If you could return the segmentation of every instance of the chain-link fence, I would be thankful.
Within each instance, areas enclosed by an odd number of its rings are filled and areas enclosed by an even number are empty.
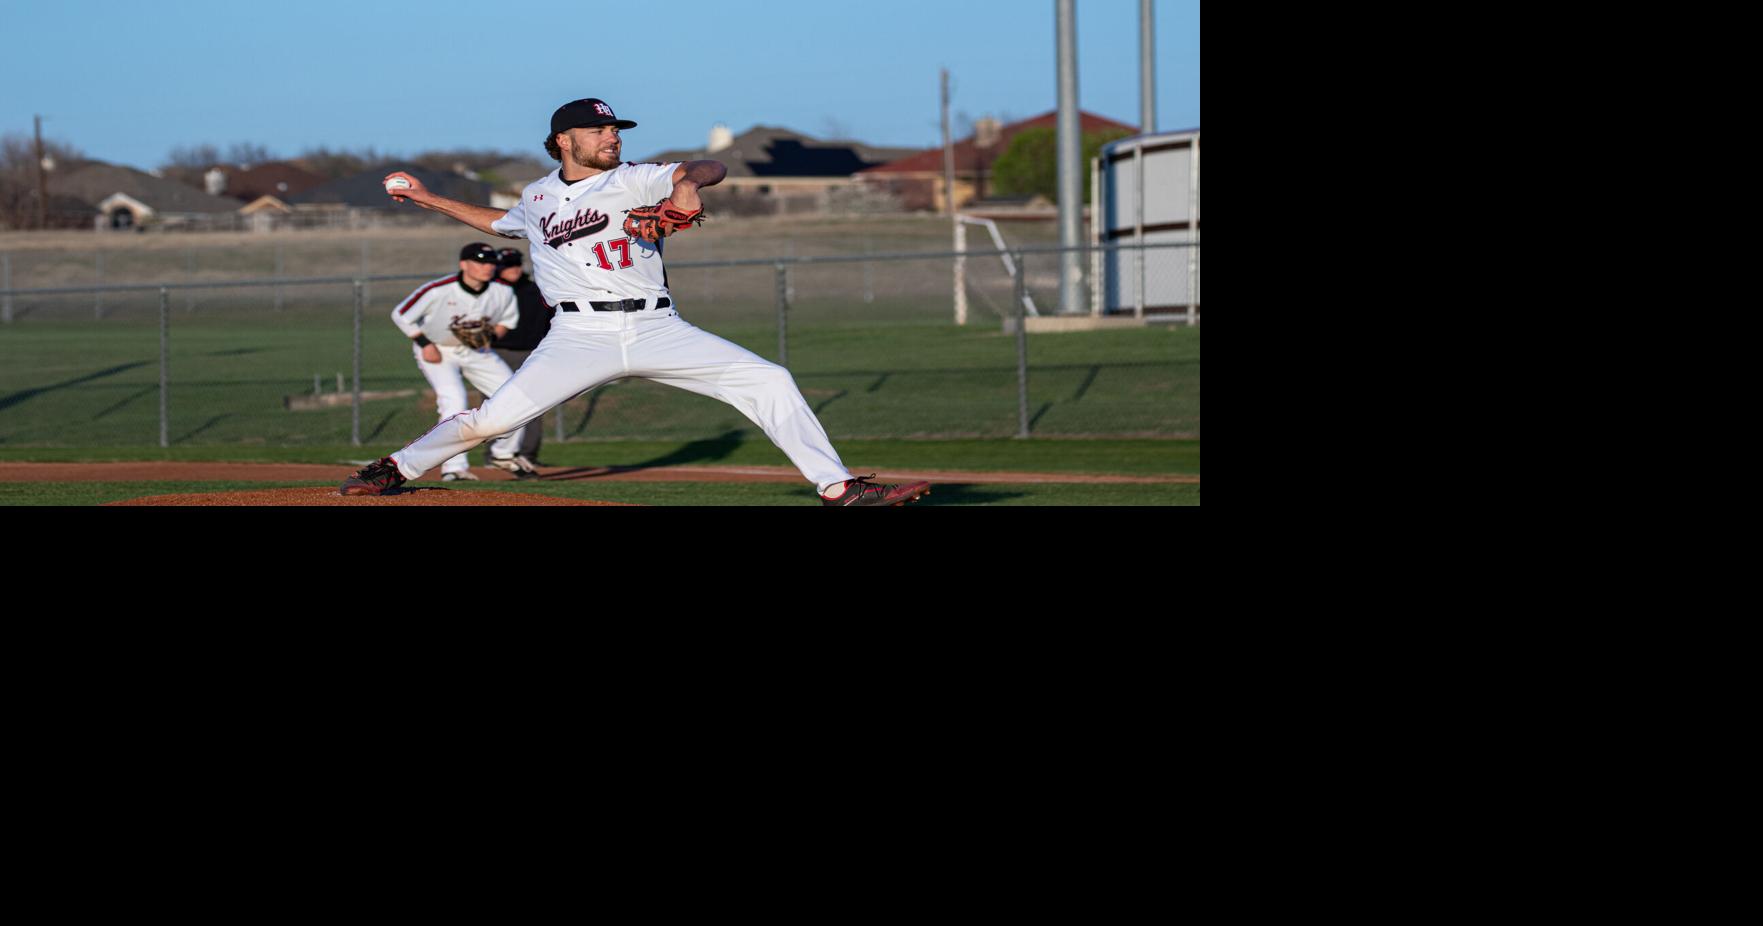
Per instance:
[[[1061,248],[1035,246],[999,251],[811,254],[668,262],[669,287],[683,318],[787,366],[829,433],[836,438],[1199,435],[1197,244],[1079,248],[1088,303],[1060,311]],[[363,254],[322,254],[346,275],[283,277],[275,271],[314,263],[313,255],[278,254],[266,268],[261,251],[233,263],[111,258],[92,271],[104,284],[19,287],[17,265],[0,267],[0,323],[0,446],[399,445],[430,428],[435,420],[434,398],[412,361],[409,342],[386,317],[415,284],[435,278],[432,247],[424,251],[428,272],[369,275],[352,271],[407,257],[374,253],[365,242]],[[578,397],[542,420],[547,439],[700,439],[758,432],[730,406],[643,380],[616,381]],[[1120,292],[1194,293],[1193,303],[1141,305]],[[1117,279],[1128,266],[1135,280]]]

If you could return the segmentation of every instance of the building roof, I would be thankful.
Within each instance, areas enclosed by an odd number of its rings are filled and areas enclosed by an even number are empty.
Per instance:
[[[1025,129],[1057,126],[1057,109],[1045,114],[999,127],[995,142],[987,147],[978,145],[973,135],[954,144],[954,167],[957,172],[972,172],[989,169],[992,162],[1008,148],[1011,140]],[[943,169],[943,148],[936,147],[920,150],[907,156],[864,170],[864,176],[903,173],[941,173]],[[1137,133],[1137,127],[1080,110],[1080,132],[1089,132],[1115,128]]]
[[[489,205],[491,185],[454,174],[438,172],[391,162],[355,174],[334,180],[284,198],[285,202],[294,205],[339,204],[355,208],[420,209],[412,203],[395,203],[384,189],[383,178],[394,171],[402,171],[416,178],[431,191],[445,197],[476,205]]]
[[[63,176],[55,176],[49,184],[53,193],[72,195],[95,207],[113,194],[122,193],[160,213],[218,213],[236,211],[241,203],[229,198],[211,196],[203,191],[173,180],[161,178],[127,167],[105,164],[92,164]]]
[[[219,167],[227,175],[224,195],[248,203],[266,195],[283,199],[323,184],[326,178],[286,162],[270,162],[248,169],[226,166]]]
[[[480,178],[494,178],[497,191],[518,192],[527,184],[544,177],[557,168],[557,163],[547,160],[542,162],[531,158],[521,158],[500,163],[479,172]]]
[[[727,166],[729,177],[847,177],[856,172],[905,156],[916,149],[876,147],[848,140],[822,140],[781,127],[758,125],[735,137],[728,147],[712,152],[705,148],[669,150],[649,157],[646,161],[663,163],[705,159],[717,160]]]

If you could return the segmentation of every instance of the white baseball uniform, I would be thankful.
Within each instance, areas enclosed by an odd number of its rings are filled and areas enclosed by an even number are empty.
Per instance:
[[[722,400],[756,423],[820,492],[852,478],[787,370],[741,347],[683,321],[668,289],[660,245],[627,237],[622,228],[625,210],[652,204],[671,195],[675,164],[627,163],[570,184],[556,171],[524,188],[522,201],[491,226],[503,236],[528,238],[536,281],[547,302],[557,308],[550,330],[520,369],[478,408],[449,418],[392,457],[404,478],[415,479],[440,462],[487,439],[522,426],[578,394],[620,377],[642,377]]]
[[[443,421],[467,409],[466,379],[487,397],[494,395],[514,374],[505,361],[488,348],[474,350],[461,344],[449,328],[457,320],[484,319],[487,325],[511,328],[518,326],[518,308],[513,288],[494,279],[481,292],[474,293],[468,289],[459,272],[424,283],[392,310],[391,319],[408,338],[422,333],[440,350],[441,362],[431,364],[422,358],[422,346],[411,344],[419,369],[435,390],[439,415]],[[517,429],[491,444],[491,455],[503,458],[511,457],[518,451],[522,429]],[[462,452],[448,456],[442,464],[443,473],[463,472],[470,467],[466,454]]]

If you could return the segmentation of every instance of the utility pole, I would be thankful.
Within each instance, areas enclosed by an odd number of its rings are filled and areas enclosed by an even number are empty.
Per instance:
[[[1152,134],[1156,132],[1155,88],[1154,84],[1155,66],[1153,0],[1140,0],[1140,32],[1141,134]]]
[[[46,179],[43,164],[45,158],[41,132],[41,116],[37,114],[34,118],[37,191],[37,216],[39,229],[46,229]]]
[[[948,70],[944,67],[941,71],[941,124],[947,213],[951,219],[954,250],[958,253],[965,251],[964,229],[954,201],[955,196],[953,166],[954,160],[950,126],[950,99]],[[965,263],[963,257],[957,257],[953,265],[954,279],[955,319],[957,324],[966,325]]]
[[[1058,93],[1057,138],[1057,176],[1059,241],[1064,250],[1060,255],[1060,314],[1077,314],[1082,311],[1085,297],[1082,275],[1082,255],[1076,250],[1081,244],[1083,185],[1081,173],[1081,126],[1078,88],[1075,0],[1056,0]]]
[[[950,126],[950,99],[948,70],[944,67],[941,71],[941,123],[946,201],[946,211],[954,220],[954,226],[959,224],[958,218],[954,218],[956,211],[954,183],[954,157]]]

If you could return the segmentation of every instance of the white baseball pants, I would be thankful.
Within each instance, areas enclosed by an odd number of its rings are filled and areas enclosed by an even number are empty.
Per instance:
[[[439,416],[443,422],[467,409],[466,379],[485,396],[492,396],[508,382],[514,373],[499,356],[490,350],[476,351],[461,347],[440,347],[441,363],[430,363],[423,360],[421,347],[413,345],[418,367],[435,391]],[[518,451],[523,429],[517,429],[491,444],[491,453],[498,457],[511,457]],[[443,473],[464,472],[470,467],[465,452],[449,455],[441,465]]]
[[[736,408],[761,429],[820,492],[851,477],[787,370],[741,347],[686,322],[672,309],[650,309],[634,313],[557,312],[547,335],[520,368],[477,409],[450,416],[413,443],[391,455],[406,479],[415,479],[434,466],[494,436],[517,429],[578,394],[620,377],[641,377],[715,398]]]

